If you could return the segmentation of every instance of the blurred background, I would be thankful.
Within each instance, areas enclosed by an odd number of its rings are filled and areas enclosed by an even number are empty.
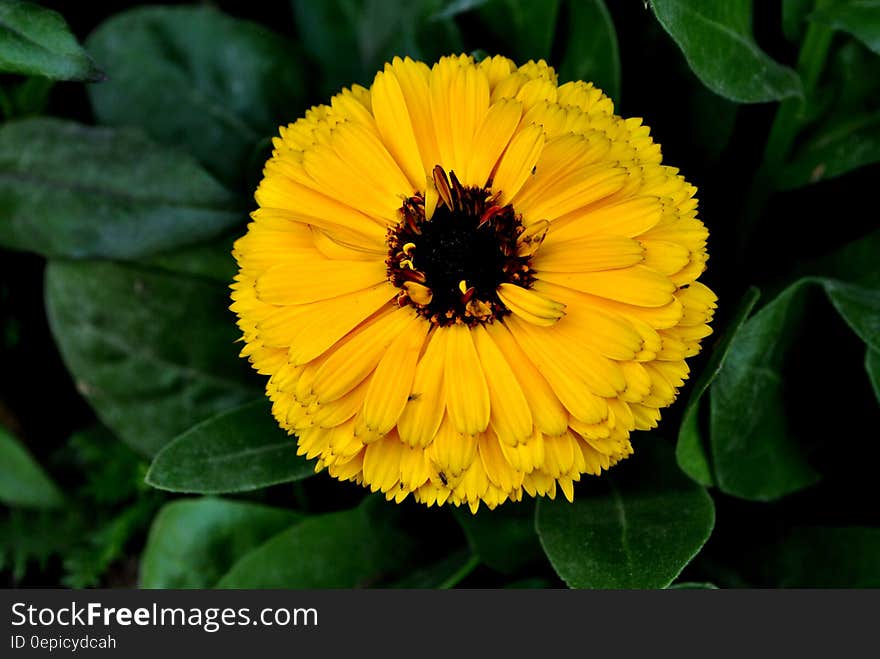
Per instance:
[[[42,2],[42,6],[60,13],[94,62],[96,83],[12,73],[0,74],[4,126],[46,115],[88,126],[136,127],[165,148],[189,153],[199,164],[199,191],[219,227],[209,235],[186,235],[178,245],[144,234],[152,253],[130,253],[109,235],[104,254],[82,253],[49,230],[7,229],[19,219],[26,176],[45,174],[51,191],[56,170],[79,162],[89,185],[101,187],[106,168],[83,151],[44,165],[38,151],[54,155],[55,133],[27,139],[4,128],[0,142],[0,228],[0,311],[0,574],[5,587],[214,586],[236,563],[292,526],[360,505],[367,492],[322,475],[219,498],[200,499],[153,488],[143,480],[158,449],[196,422],[259,396],[262,381],[237,362],[233,315],[226,310],[226,284],[235,272],[228,246],[242,233],[274,130],[351,83],[365,84],[395,54],[432,60],[451,52],[502,54],[519,61],[544,58],[566,79],[592,79],[613,98],[618,115],[642,117],[670,163],[699,188],[700,217],[710,230],[709,267],[702,280],[720,295],[719,309],[703,354],[691,361],[692,379],[656,432],[672,447],[696,382],[734,321],[751,285],[762,290],[755,311],[784,297],[759,335],[774,385],[754,396],[770,410],[712,392],[694,412],[713,447],[708,489],[715,505],[715,531],[678,581],[727,587],[880,586],[880,508],[874,484],[879,455],[878,360],[865,359],[880,326],[876,187],[880,170],[880,41],[818,20],[813,2],[729,2],[752,16],[753,41],[765,56],[799,75],[806,91],[795,106],[784,90],[762,102],[738,102],[725,79],[741,62],[725,61],[719,74],[691,59],[686,32],[663,7],[679,3],[479,0],[295,0],[164,5],[186,12],[142,20],[129,12],[143,3]],[[533,501],[476,516],[404,503],[386,520],[389,504],[368,502],[360,507],[367,528],[395,527],[369,550],[396,557],[362,574],[356,565],[324,585],[390,586],[565,587],[534,530]],[[223,354],[222,376],[237,383],[220,391],[196,390],[124,360],[132,344],[172,361],[208,327]],[[192,277],[183,289],[168,283],[168,301],[132,310],[130,266]],[[34,212],[60,217],[92,208],[88,200],[33,191]],[[145,198],[154,192],[143,176],[153,155],[145,152],[142,171],[114,164],[112,189],[143,185]],[[103,326],[116,328],[119,345],[92,341]],[[348,531],[319,528],[344,553]],[[859,299],[834,294],[832,281],[858,286]],[[739,425],[743,434],[724,445],[723,423]],[[588,497],[602,485],[582,482],[576,496]],[[734,341],[731,358],[748,359],[748,348]],[[297,551],[326,551],[297,536]],[[266,575],[233,583],[274,585]],[[804,46],[814,48],[825,46],[819,63]],[[186,328],[187,310],[204,315]],[[214,8],[231,23],[199,13]],[[214,362],[208,353],[182,363]],[[292,577],[276,585],[312,585]],[[321,561],[342,560],[329,549]],[[135,136],[125,149],[143,148]]]

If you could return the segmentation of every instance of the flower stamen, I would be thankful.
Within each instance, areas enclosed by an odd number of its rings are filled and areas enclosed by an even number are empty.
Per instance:
[[[529,259],[537,249],[549,226],[544,220],[526,229],[511,205],[498,205],[496,195],[486,188],[463,186],[453,171],[448,173],[438,165],[433,169],[432,179],[439,201],[431,219],[425,218],[425,195],[420,193],[404,200],[401,209],[402,221],[388,233],[388,275],[393,284],[401,288],[397,304],[414,306],[420,314],[438,325],[487,323],[510,312],[495,292],[502,283],[509,283],[528,288],[534,280]]]

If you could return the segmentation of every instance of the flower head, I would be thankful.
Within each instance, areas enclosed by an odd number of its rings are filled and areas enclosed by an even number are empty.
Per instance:
[[[632,453],[630,431],[653,428],[689,374],[685,358],[698,353],[715,307],[715,295],[696,280],[705,268],[707,231],[697,217],[696,189],[661,161],[661,152],[640,120],[616,117],[611,100],[588,82],[557,83],[555,71],[541,60],[517,68],[510,59],[452,56],[432,65],[396,58],[377,74],[369,90],[355,85],[281,130],[255,196],[260,209],[233,251],[240,267],[232,293],[245,343],[242,353],[268,379],[267,390],[278,423],[298,438],[298,449],[338,479],[355,480],[399,502],[411,494],[420,502],[495,506],[523,494],[555,496],[557,485],[570,501],[581,474],[598,474]]]

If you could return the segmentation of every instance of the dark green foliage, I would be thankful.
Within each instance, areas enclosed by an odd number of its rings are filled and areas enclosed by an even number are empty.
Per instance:
[[[264,398],[210,418],[189,429],[166,446],[156,457],[147,476],[147,482],[157,488],[180,492],[205,493],[246,491],[297,480],[314,475],[314,463],[296,455],[295,439],[279,428],[271,413],[271,406]]]
[[[880,271],[875,192],[880,158],[880,4],[874,0],[657,0],[613,3],[600,0],[292,0],[288,3],[221,2],[114,9],[112,3],[4,2],[0,7],[0,444],[0,567],[6,586],[244,587],[557,588],[880,587],[880,526],[873,486],[880,449]],[[242,358],[228,289],[236,270],[231,245],[244,232],[257,183],[277,130],[346,85],[371,83],[377,70],[396,55],[432,61],[455,52],[549,61],[562,81],[588,79],[610,94],[620,115],[642,117],[663,147],[664,160],[699,187],[700,216],[710,230],[707,284],[719,294],[718,313],[679,402],[663,414],[658,435],[634,434],[635,455],[600,478],[583,476],[571,505],[561,496],[471,512],[393,503],[315,471],[273,419],[259,378]]]
[[[102,428],[92,428],[73,435],[51,460],[66,486],[63,502],[53,509],[35,512],[18,509],[7,510],[0,517],[0,568],[9,572],[12,583],[29,583],[38,574],[56,574],[61,585],[77,588],[90,587],[117,581],[119,585],[132,585],[136,567],[128,557],[139,552],[144,535],[163,498],[161,494],[144,486],[143,477],[147,465],[142,458]]]
[[[210,7],[138,8],[117,15],[104,23],[88,38],[86,46],[96,59],[107,62],[107,82],[88,89],[97,120],[112,126],[138,126],[162,142],[188,151],[224,180],[239,183],[244,166],[258,141],[275,133],[277,125],[288,118],[290,108],[302,106],[303,91],[298,52],[293,44],[260,25],[230,17]]]
[[[236,199],[185,153],[155,145],[139,131],[95,128],[49,118],[35,118],[7,123],[0,128],[0,243],[5,248],[34,251],[49,257],[89,258],[94,257],[129,259],[201,241],[242,222],[244,212],[238,209]]]
[[[56,12],[42,8],[33,3],[16,0],[6,0],[0,6],[0,71],[40,76],[58,80],[101,80],[103,75],[76,40],[62,16]]]
[[[116,431],[120,437],[142,452],[152,454],[193,424],[253,398],[258,392],[243,376],[247,365],[238,360],[234,343],[236,334],[224,287],[213,282],[177,276],[149,268],[98,261],[58,261],[52,262],[46,271],[46,303],[51,328],[81,394],[90,400],[103,422]]]
[[[547,556],[559,574],[571,588],[665,588],[676,578],[708,539],[714,524],[714,510],[711,498],[704,489],[686,477],[677,467],[672,450],[661,439],[639,438],[635,444],[636,455],[590,488],[571,505],[563,499],[541,500],[538,504],[536,528]]]

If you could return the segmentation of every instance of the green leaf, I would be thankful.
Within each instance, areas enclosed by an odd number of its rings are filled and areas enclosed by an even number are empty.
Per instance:
[[[504,574],[512,574],[524,567],[541,559],[542,551],[534,526],[534,502],[530,500],[513,505],[502,506],[492,511],[485,509],[474,515],[464,508],[457,508],[452,512],[461,526],[473,551],[485,565]]]
[[[764,501],[775,499],[818,482],[819,474],[808,464],[797,438],[791,434],[782,399],[785,380],[781,374],[786,349],[791,343],[791,337],[804,313],[804,288],[799,284],[789,288],[754,315],[733,338],[725,364],[712,385],[711,394],[710,434],[716,481],[723,492],[744,498]]]
[[[819,475],[808,462],[799,441],[791,432],[783,401],[787,381],[782,372],[786,355],[791,345],[793,332],[802,324],[807,291],[812,286],[820,287],[844,320],[862,340],[875,349],[880,345],[880,291],[827,278],[809,277],[796,281],[749,319],[733,339],[726,362],[711,389],[710,433],[716,478],[721,491],[743,498],[764,501],[776,499],[818,482]]]
[[[816,11],[810,15],[810,20],[821,22],[834,28],[848,33],[860,40],[874,52],[880,54],[880,0],[848,0]]]
[[[211,588],[239,558],[265,541],[296,522],[301,517],[295,512],[247,502],[205,497],[206,498],[180,500],[169,503],[160,510],[152,525],[140,565],[140,588]]]
[[[666,588],[699,551],[710,535],[714,524],[714,509],[712,500],[704,489],[679,471],[671,448],[661,440],[645,436],[636,443],[634,456],[601,478],[589,481],[571,504],[561,499],[538,501],[536,527],[544,549],[557,573],[570,587],[606,589],[629,588]]]
[[[139,264],[190,277],[202,278],[226,285],[233,280],[238,270],[238,266],[232,254],[233,244],[242,234],[242,230],[236,229],[210,241],[145,257],[137,260]]]
[[[503,43],[510,44],[511,52],[507,54],[521,64],[529,60],[549,59],[556,31],[556,24],[560,6],[560,0],[490,0],[478,10],[487,30]]]
[[[45,277],[47,311],[52,332],[79,391],[88,399],[100,419],[122,439],[143,453],[154,454],[166,443],[201,420],[253,399],[260,390],[249,383],[247,365],[237,357],[235,342],[238,333],[228,308],[228,290],[220,285],[135,266],[93,261],[59,261],[48,264]]]
[[[880,287],[874,289],[830,279],[819,280],[832,304],[844,320],[856,334],[871,348],[875,350],[880,350]]]
[[[880,351],[872,349],[867,349],[865,361],[865,367],[869,377],[876,398],[880,403]]]
[[[271,406],[266,399],[260,399],[231,410],[223,412],[192,427],[163,448],[155,458],[146,479],[151,486],[172,491],[209,494],[247,491],[282,483],[304,479],[315,474],[314,463],[296,455],[296,441],[280,428],[271,413]]]
[[[0,72],[43,76],[58,80],[73,80],[96,81],[101,80],[105,77],[96,67],[88,55],[77,42],[63,17],[58,13],[31,3],[14,0],[6,0],[0,4]]]
[[[781,171],[776,185],[781,189],[791,189],[840,176],[858,168],[880,162],[880,112],[873,112],[836,120],[829,126],[815,133],[810,140],[803,145]]]
[[[35,251],[46,256],[61,256],[74,258],[101,257],[127,259],[203,240],[244,221],[246,215],[227,191],[187,155],[156,145],[137,131],[88,127],[59,119],[37,118],[11,122],[0,126],[0,245],[8,248]]]
[[[438,12],[434,16],[435,19],[446,18],[451,18],[478,8],[486,4],[490,0],[446,0],[446,5]]]
[[[355,509],[310,517],[276,536],[240,559],[218,583],[220,588],[347,588],[372,586],[402,570],[416,551],[413,537],[396,524],[398,508],[376,497],[371,497]]]
[[[335,94],[342,87],[356,83],[370,85],[377,71],[395,56],[410,56],[415,59],[432,62],[441,56],[461,51],[462,45],[458,29],[448,13],[443,11],[444,0],[411,0],[405,3],[393,3],[386,0],[291,0],[300,38],[306,52],[316,61],[322,72],[322,94]],[[350,56],[341,57],[340,52]]]
[[[813,125],[799,141],[798,147],[781,170],[777,187],[791,189],[842,175],[860,167],[880,161],[880,79],[877,56],[857,42],[851,40],[835,51],[828,65],[823,87],[808,107]]]
[[[880,109],[880,77],[878,71],[880,64],[875,54],[856,41],[850,41],[840,46],[832,55],[828,75],[831,79],[828,84],[833,102],[833,113],[843,114],[848,116]]]
[[[620,62],[616,32],[611,17],[603,0],[569,0],[563,5],[569,37],[560,63],[559,76],[561,81],[583,80],[593,82],[613,99],[616,103],[620,103]]]
[[[803,37],[805,30],[805,23],[809,14],[813,8],[815,0],[782,0],[782,30],[787,40],[796,44],[800,42]]]
[[[757,46],[752,31],[752,0],[727,0],[721,3],[714,0],[650,0],[650,4],[658,20],[682,51],[689,65],[701,82],[714,92],[731,100],[743,103],[758,103],[803,96],[801,81],[795,71],[776,62]]]
[[[113,16],[98,27],[86,42],[88,50],[107,66],[108,82],[88,89],[96,118],[107,125],[138,125],[159,141],[185,148],[225,181],[240,181],[250,153],[259,139],[276,133],[278,125],[296,120],[303,108],[302,65],[298,50],[289,42],[256,23],[232,18],[211,7],[150,7],[133,9]]]
[[[794,529],[762,558],[761,562],[767,582],[777,587],[790,588],[880,588],[880,529],[863,527],[800,527]]]
[[[760,291],[752,286],[746,293],[723,334],[714,347],[709,361],[694,384],[690,398],[686,406],[679,431],[676,453],[678,463],[682,470],[697,482],[707,486],[715,484],[707,451],[708,447],[699,430],[699,408],[701,399],[722,368],[733,338],[746,320],[760,297]]]
[[[0,426],[0,502],[10,506],[37,508],[49,508],[59,506],[62,502],[62,496],[57,486],[27,451],[10,433]]]

